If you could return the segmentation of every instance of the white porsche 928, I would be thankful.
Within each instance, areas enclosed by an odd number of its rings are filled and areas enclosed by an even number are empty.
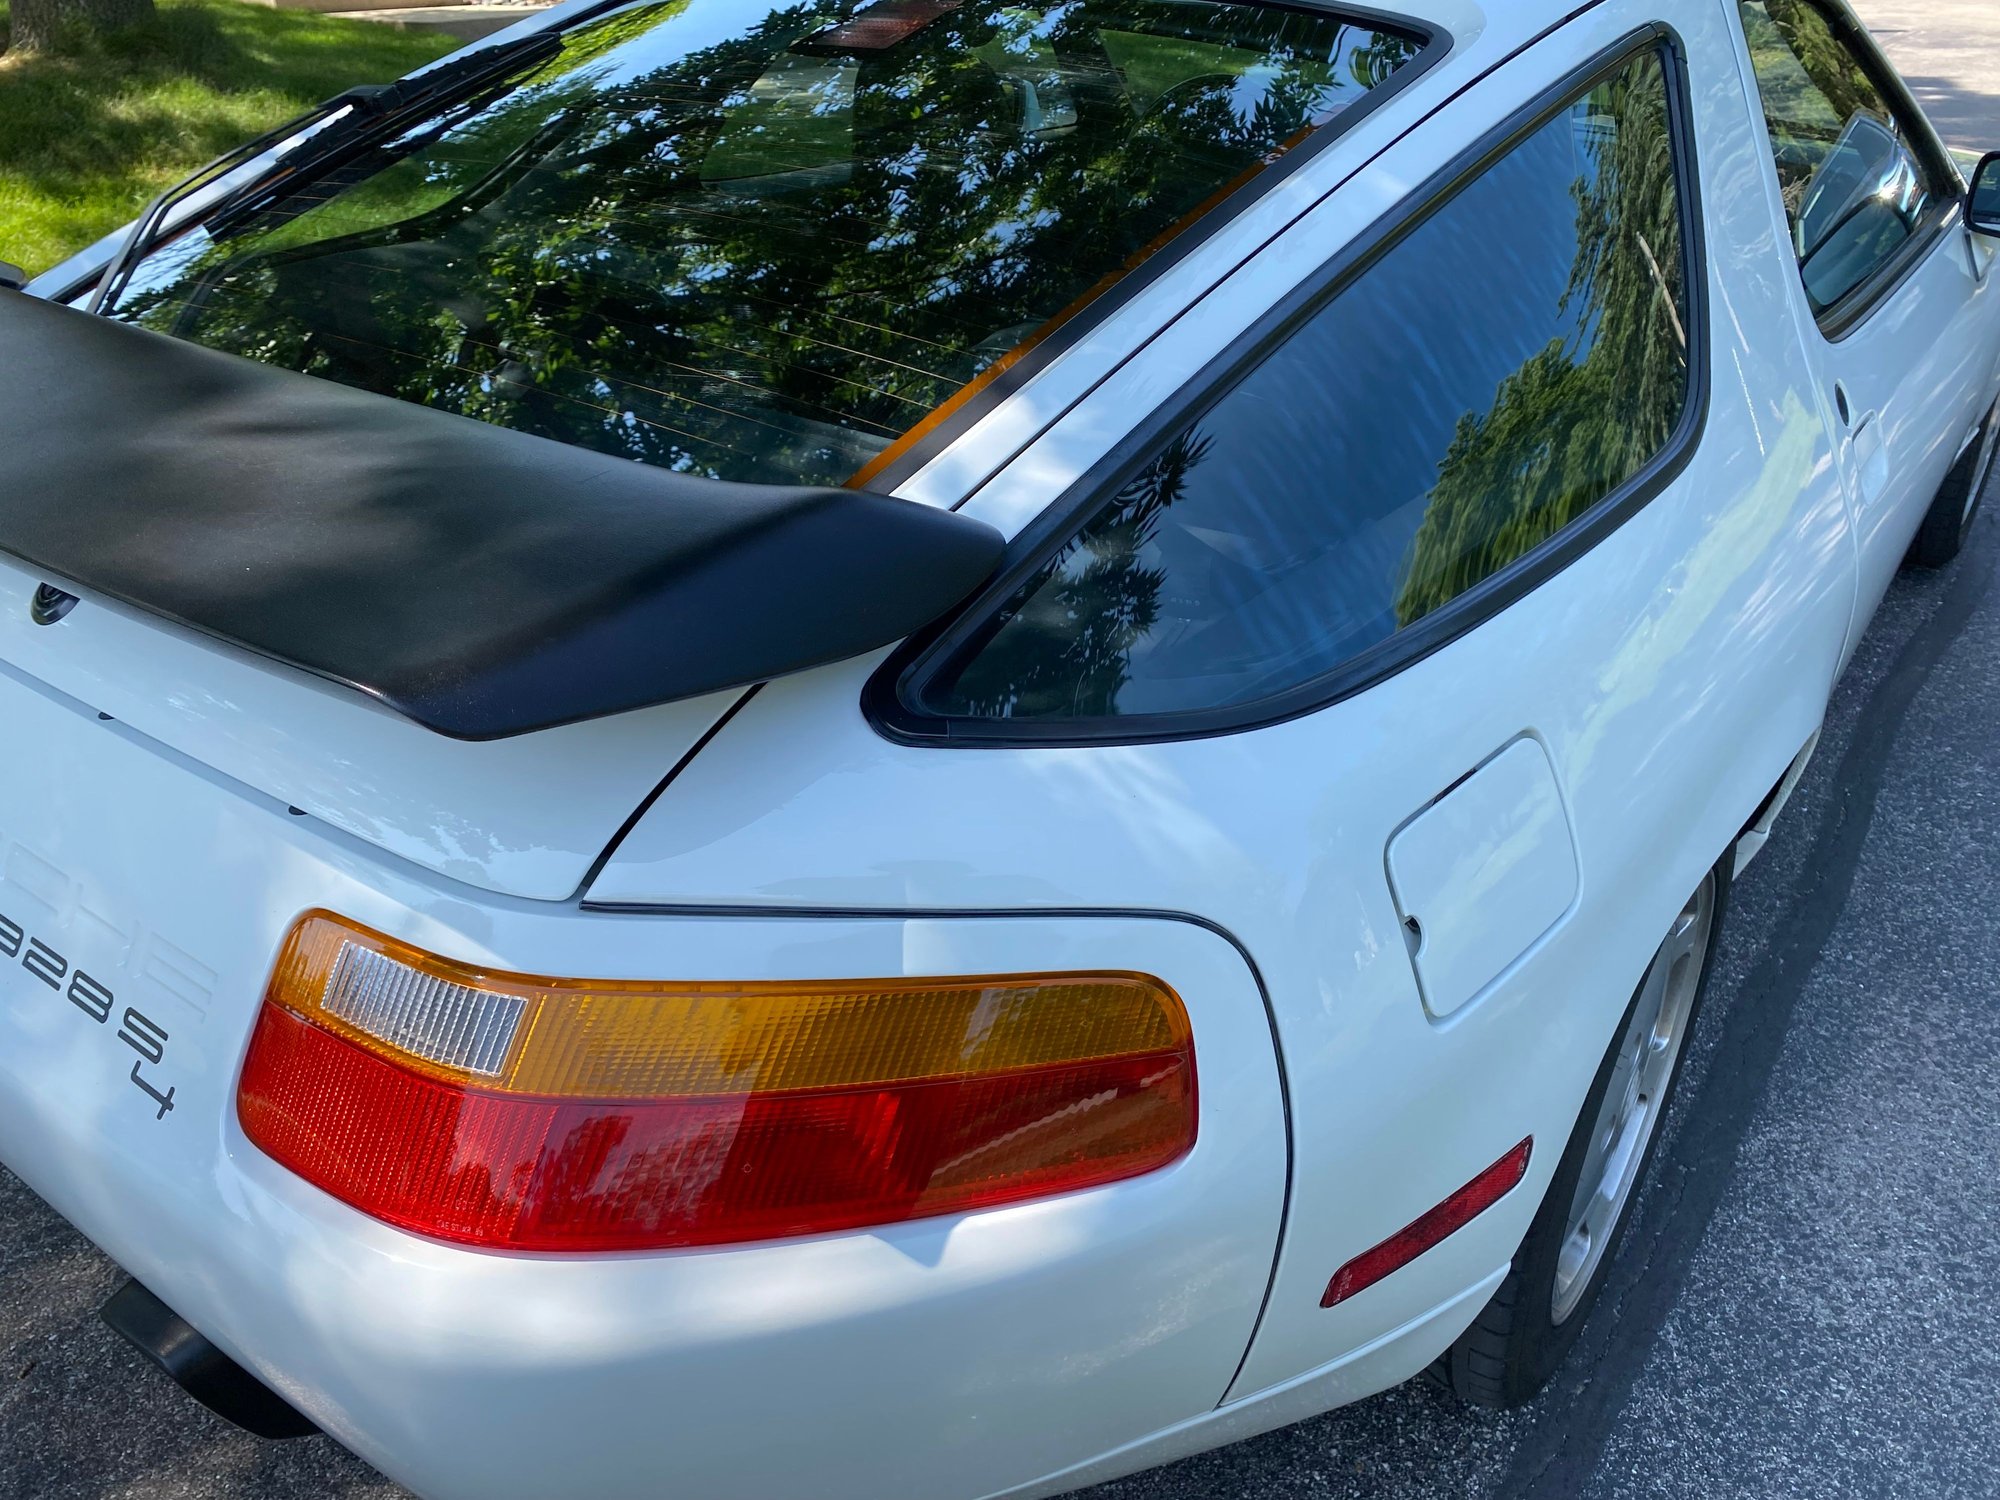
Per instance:
[[[1948,153],[1841,0],[1414,0],[1403,10],[1253,0],[578,0],[408,80],[346,94],[170,191],[131,228],[0,303],[0,1158],[131,1274],[106,1316],[200,1398],[266,1435],[322,1429],[421,1495],[446,1500],[945,1500],[1048,1495],[1277,1426],[1430,1371],[1473,1403],[1518,1403],[1546,1381],[1592,1309],[1669,1104],[1733,877],[1760,846],[1812,749],[1833,686],[1898,565],[1951,560],[2000,447],[2000,156],[1971,171]]]

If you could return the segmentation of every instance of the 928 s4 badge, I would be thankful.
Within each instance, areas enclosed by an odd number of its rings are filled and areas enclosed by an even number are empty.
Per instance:
[[[6,914],[0,912],[0,960],[16,961],[31,975],[66,1000],[91,1021],[101,1026],[110,1026],[118,1005],[114,990],[79,967],[74,967],[69,958]],[[138,1054],[127,1076],[156,1106],[155,1120],[164,1120],[174,1107],[175,1088],[170,1085],[163,1091],[157,1086],[157,1071],[163,1066],[170,1036],[167,1029],[132,1007],[125,1007],[118,1017],[116,1038]],[[156,1070],[153,1078],[146,1075],[147,1067]]]

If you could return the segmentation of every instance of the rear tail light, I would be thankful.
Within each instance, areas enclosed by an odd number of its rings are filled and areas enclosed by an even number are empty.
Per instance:
[[[450,1240],[516,1250],[605,1251],[716,1244],[836,1230],[976,1209],[1112,1182],[1164,1167],[1190,1150],[1196,1135],[1195,1067],[1189,1022],[1180,999],[1160,981],[1132,973],[1082,973],[820,983],[665,983],[537,978],[456,964],[324,913],[310,913],[287,936],[259,1017],[239,1087],[239,1115],[248,1139],[281,1163],[351,1205],[403,1228]]]

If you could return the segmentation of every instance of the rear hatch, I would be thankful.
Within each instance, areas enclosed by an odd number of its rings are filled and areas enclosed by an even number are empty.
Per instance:
[[[862,491],[727,483],[682,475],[270,366],[8,292],[0,294],[0,363],[13,379],[0,418],[0,662],[211,770],[422,866],[509,896],[568,899],[627,818],[750,683],[881,646],[926,623],[990,574],[1003,544],[991,527],[942,511]]]
[[[99,289],[99,318],[0,292],[0,671],[20,674],[217,776],[437,873],[510,897],[571,899],[637,809],[756,681],[900,640],[969,595],[998,564],[1000,537],[980,523],[878,494],[1092,325],[1139,266],[1152,276],[1365,112],[1357,106],[1440,50],[1435,39],[1374,19],[1229,3],[1163,8],[1143,0],[1026,10],[994,0],[940,7],[840,2],[828,10],[743,16],[736,35],[677,5],[582,6],[537,41],[520,38],[336,109],[158,242],[136,233]],[[31,599],[50,583],[82,600],[52,624],[38,623]]]

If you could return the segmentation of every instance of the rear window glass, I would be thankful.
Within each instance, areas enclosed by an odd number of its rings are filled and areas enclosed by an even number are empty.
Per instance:
[[[267,204],[254,218],[175,239],[141,265],[117,315],[212,347],[674,470],[748,481],[841,483],[867,470],[960,390],[1006,363],[1170,238],[1229,187],[1384,82],[1421,50],[1415,37],[1319,12],[1191,0],[1073,0],[1040,8],[974,0],[884,0],[764,9],[735,0],[674,0],[630,7],[573,29],[556,56]]]

